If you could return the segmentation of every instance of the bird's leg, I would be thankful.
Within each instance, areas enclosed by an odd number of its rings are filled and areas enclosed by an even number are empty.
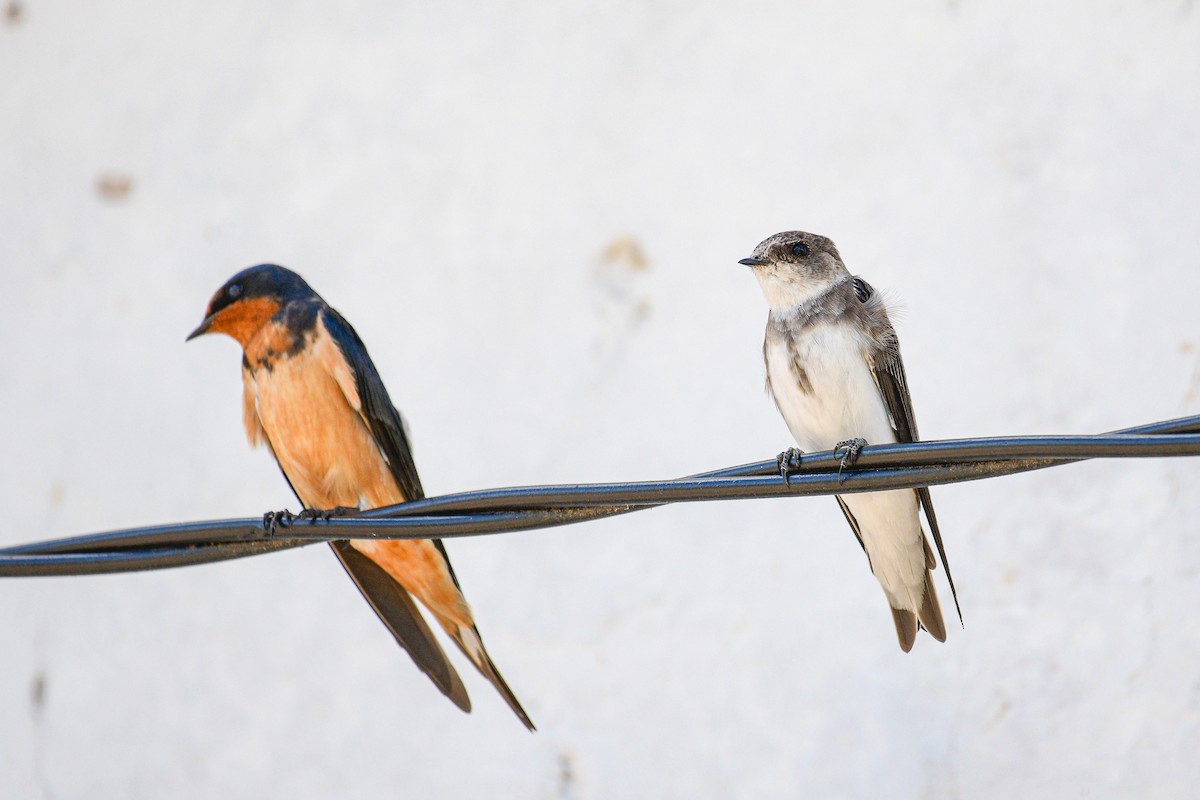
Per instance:
[[[802,451],[794,447],[792,447],[780,453],[777,457],[777,464],[779,473],[784,479],[786,485],[790,486],[790,474],[794,471],[798,470],[801,464]]]
[[[852,467],[856,462],[863,447],[869,443],[860,436],[852,439],[841,441],[836,444],[833,453],[835,459],[840,457],[838,476],[839,484],[846,479],[842,472],[848,467]]]
[[[272,537],[281,529],[288,528],[297,516],[286,510],[267,512],[263,517],[262,522],[262,526],[264,533],[267,537]]]

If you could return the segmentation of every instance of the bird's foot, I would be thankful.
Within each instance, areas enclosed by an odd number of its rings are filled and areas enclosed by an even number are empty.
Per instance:
[[[779,473],[784,480],[786,485],[790,486],[790,475],[800,468],[803,451],[793,447],[780,453],[777,457],[777,464]]]
[[[263,516],[261,525],[265,536],[269,538],[274,536],[279,530],[288,528],[294,520],[299,517],[286,509],[281,511],[274,511],[268,512]]]
[[[836,444],[833,452],[834,458],[840,458],[838,476],[839,483],[843,482],[845,478],[843,473],[846,468],[851,467],[855,464],[863,447],[868,444],[865,439],[857,437],[852,439],[841,441]]]

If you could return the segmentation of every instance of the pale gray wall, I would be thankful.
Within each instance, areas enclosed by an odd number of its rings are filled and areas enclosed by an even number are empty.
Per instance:
[[[0,21],[0,506],[0,543],[167,521],[249,515],[295,503],[267,453],[247,451],[240,425],[239,352],[228,339],[183,343],[213,291],[238,268],[269,259],[295,268],[355,324],[412,427],[419,468],[430,493],[526,483],[669,477],[770,457],[791,442],[762,387],[763,298],[738,259],[776,230],[799,227],[833,236],[850,265],[901,303],[900,331],[923,434],[933,438],[1009,433],[1093,432],[1200,411],[1200,17],[1191,2],[627,2],[618,4],[318,2],[24,2],[21,20]],[[884,599],[831,499],[682,506],[580,527],[450,543],[456,566],[494,656],[541,729],[527,735],[485,683],[463,669],[477,711],[462,716],[408,662],[321,547],[210,567],[128,576],[0,581],[0,794],[7,798],[632,797],[1180,797],[1200,784],[1200,460],[1096,463],[934,491],[967,622],[942,646],[923,636],[910,656],[898,651]],[[645,270],[603,254],[626,239],[645,255]],[[101,178],[132,181],[124,198],[102,197]]]

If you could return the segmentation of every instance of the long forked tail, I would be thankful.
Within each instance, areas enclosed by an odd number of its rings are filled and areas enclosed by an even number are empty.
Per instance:
[[[477,627],[473,625],[469,627],[455,624],[448,621],[439,620],[443,627],[463,652],[479,671],[497,690],[511,709],[530,731],[537,730],[513,692],[499,672],[484,646]]]

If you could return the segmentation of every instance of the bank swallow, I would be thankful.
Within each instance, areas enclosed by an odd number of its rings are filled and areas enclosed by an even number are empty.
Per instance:
[[[843,466],[852,462],[863,445],[918,441],[918,435],[898,341],[881,296],[866,281],[849,273],[832,241],[822,236],[792,230],[774,235],[759,244],[741,264],[752,267],[770,307],[763,350],[769,389],[779,410],[802,451],[845,451]],[[837,500],[890,604],[900,647],[907,653],[913,646],[919,626],[939,641],[945,641],[946,630],[931,574],[937,563],[921,525],[917,508],[922,506],[958,609],[957,600],[928,488],[838,495]],[[784,472],[793,457],[780,455]]]

